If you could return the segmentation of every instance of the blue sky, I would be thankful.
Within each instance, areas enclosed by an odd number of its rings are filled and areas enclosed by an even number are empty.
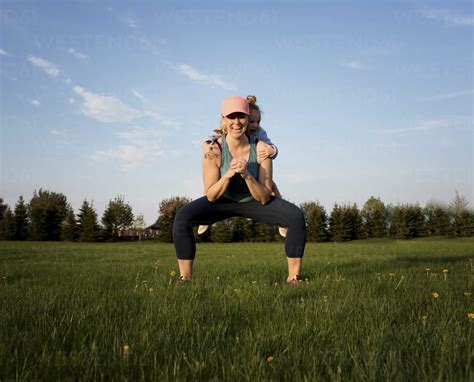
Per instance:
[[[0,2],[1,160],[1,197],[13,207],[21,194],[27,201],[38,188],[64,193],[76,211],[84,199],[92,200],[100,216],[109,200],[121,194],[150,225],[156,219],[159,203],[164,198],[181,195],[197,198],[202,193],[200,140],[219,125],[219,103],[226,96],[255,94],[263,111],[262,124],[281,153],[274,163],[274,178],[284,196],[295,203],[318,200],[330,211],[334,203],[356,202],[360,207],[373,194],[387,203],[425,203],[430,200],[449,202],[457,190],[473,204],[473,38],[474,18],[472,2],[412,1],[391,2],[289,1],[269,2],[231,1],[195,3],[184,1],[150,2],[28,1]]]

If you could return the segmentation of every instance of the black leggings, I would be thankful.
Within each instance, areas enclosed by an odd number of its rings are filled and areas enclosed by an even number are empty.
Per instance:
[[[302,258],[306,239],[306,225],[303,212],[296,206],[278,197],[272,197],[269,203],[263,205],[254,200],[243,203],[234,202],[223,197],[214,202],[209,202],[207,197],[202,197],[182,207],[176,215],[173,227],[173,238],[177,259],[192,260],[195,256],[196,248],[192,226],[207,225],[236,216],[241,216],[265,223],[288,227],[285,243],[285,253],[288,258]]]

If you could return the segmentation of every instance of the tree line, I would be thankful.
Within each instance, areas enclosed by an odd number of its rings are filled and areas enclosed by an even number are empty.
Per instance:
[[[474,211],[470,209],[466,198],[456,193],[449,206],[434,202],[428,202],[423,208],[418,204],[385,205],[379,198],[371,196],[360,209],[356,204],[335,204],[329,214],[319,202],[304,202],[299,206],[304,212],[307,224],[307,241],[312,242],[334,241],[339,242],[361,239],[390,237],[400,239],[410,239],[418,237],[442,235],[452,237],[461,237],[474,236]],[[28,204],[21,195],[13,210],[0,198],[0,240],[75,241],[89,242],[121,240],[125,237],[142,238],[146,232],[143,215],[134,215],[132,208],[120,195],[109,201],[100,220],[92,202],[84,200],[77,214],[63,194],[41,189],[34,192]],[[278,234],[278,227],[257,222],[241,217],[235,217],[215,224],[202,236],[195,235],[197,241],[210,242],[231,242],[280,241],[284,240]],[[179,208],[190,202],[190,198],[178,196],[162,200],[158,209],[158,218],[153,227],[157,233],[154,239],[163,242],[172,242],[172,229],[174,218]]]

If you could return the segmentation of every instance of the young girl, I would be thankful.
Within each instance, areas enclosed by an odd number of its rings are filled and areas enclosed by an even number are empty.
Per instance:
[[[278,153],[277,147],[272,143],[265,130],[260,125],[262,112],[256,102],[257,98],[253,95],[249,95],[247,98],[250,114],[249,113],[248,133],[254,137],[259,142],[261,142],[257,153],[259,158],[263,160],[267,158],[275,159]],[[208,137],[202,146],[205,159],[217,159],[220,155],[220,149],[218,140],[222,135],[227,133],[226,128],[221,120],[221,128],[213,131],[216,133]],[[276,183],[273,182],[272,195],[282,198]],[[209,226],[203,225],[198,226],[198,234],[202,234],[207,231]],[[279,232],[282,237],[286,237],[287,228],[283,227],[279,227]]]
[[[268,157],[274,160],[278,154],[278,149],[271,141],[266,132],[260,125],[261,119],[261,111],[256,102],[257,100],[256,96],[250,95],[246,97],[249,105],[250,114],[249,119],[248,132],[259,141],[264,143],[259,150],[258,157],[264,159]],[[214,159],[220,156],[220,151],[218,148],[216,143],[225,131],[225,127],[223,126],[221,120],[221,127],[215,130],[213,135],[207,137],[202,146],[205,159]]]

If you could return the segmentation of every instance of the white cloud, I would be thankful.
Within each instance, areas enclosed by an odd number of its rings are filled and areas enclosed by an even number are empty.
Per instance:
[[[343,67],[352,69],[357,70],[369,70],[370,68],[369,66],[359,61],[355,60],[345,60],[347,61],[343,61],[340,65]]]
[[[60,73],[60,71],[55,64],[52,63],[44,59],[33,56],[28,56],[28,61],[32,63],[34,66],[38,67],[43,70],[49,75],[53,77],[58,77]]]
[[[153,119],[158,122],[162,125],[167,127],[171,127],[177,129],[178,129],[182,126],[179,122],[172,118],[162,116],[159,112],[155,110],[151,102],[143,95],[135,89],[131,89],[132,94],[142,102],[146,110],[143,112],[143,116],[147,116]]]
[[[162,147],[161,138],[167,134],[155,129],[149,129],[139,126],[134,126],[132,130],[120,132],[116,135],[126,142],[117,146],[117,147],[104,150],[100,150],[94,153],[91,157],[92,160],[100,162],[104,161],[113,160],[117,161],[120,167],[124,170],[132,169],[142,165],[155,162],[164,156],[164,152]]]
[[[117,19],[122,23],[133,29],[135,29],[138,27],[138,23],[136,19],[132,16],[121,16]]]
[[[81,96],[84,100],[82,112],[85,115],[101,122],[108,123],[117,122],[122,123],[129,122],[143,115],[143,113],[136,109],[128,105],[115,97],[97,94],[96,94],[76,85],[74,88],[75,93]]]
[[[7,56],[9,56],[9,54],[4,50],[0,48],[0,55]]]
[[[465,90],[447,93],[431,96],[426,97],[422,97],[421,100],[443,100],[455,98],[463,96],[472,95],[474,94],[474,90],[470,89],[472,90]]]
[[[88,56],[78,51],[73,48],[68,48],[67,50],[70,54],[79,59],[80,59],[84,60],[89,58]]]
[[[171,135],[169,133],[155,128],[151,129],[136,125],[133,129],[129,131],[125,131],[117,133],[117,136],[135,145],[144,146],[151,140]]]
[[[50,134],[56,136],[65,136],[66,134],[66,130],[62,129],[63,130],[53,129],[51,131],[50,129]]]
[[[232,83],[215,74],[205,74],[200,72],[191,66],[186,64],[182,64],[177,67],[178,71],[192,80],[206,84],[207,84],[213,87],[218,87],[226,90],[230,90],[234,91],[238,88]]]
[[[35,99],[31,101],[31,104],[36,107],[40,106],[40,104],[41,104],[39,100]]]
[[[436,129],[445,128],[454,128],[459,127],[464,125],[466,121],[466,118],[458,117],[448,117],[444,118],[418,121],[415,126],[406,128],[386,129],[382,130],[378,130],[377,133],[382,134],[387,134],[404,135],[414,133],[422,133],[431,131]]]
[[[140,93],[136,90],[135,89],[131,89],[132,94],[137,98],[139,99],[144,103],[148,102],[147,101],[145,97]]]
[[[451,10],[445,9],[424,8],[418,12],[424,17],[430,19],[444,22],[445,24],[457,26],[474,26],[474,17],[471,15],[463,15],[457,14]]]

